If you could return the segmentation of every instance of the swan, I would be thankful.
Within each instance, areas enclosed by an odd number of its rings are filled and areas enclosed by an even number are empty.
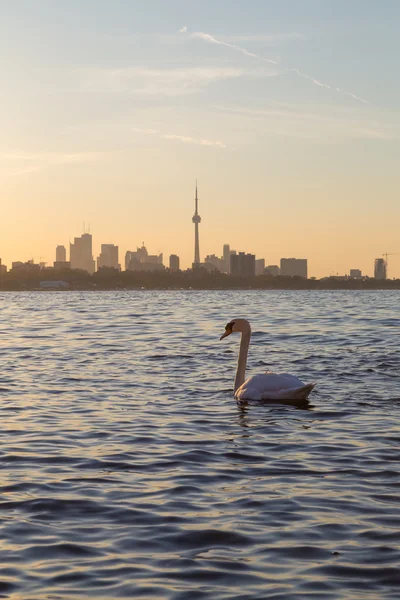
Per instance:
[[[251,329],[249,321],[242,318],[231,320],[226,326],[225,331],[219,340],[221,340],[233,333],[237,332],[241,332],[241,338],[237,369],[234,387],[234,395],[237,400],[273,400],[302,401],[306,400],[316,384],[304,384],[301,380],[294,376],[287,373],[276,374],[278,373],[268,372],[252,376],[245,381],[245,375],[248,351],[250,343],[251,333]]]

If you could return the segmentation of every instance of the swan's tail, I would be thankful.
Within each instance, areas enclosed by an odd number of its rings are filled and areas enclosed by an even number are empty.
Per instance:
[[[300,399],[306,400],[312,391],[315,386],[315,383],[310,383],[312,384],[307,384],[295,390],[293,390],[293,399],[297,399],[302,400]]]
[[[306,400],[311,392],[315,386],[315,383],[310,383],[297,388],[285,389],[277,390],[273,392],[266,392],[262,397],[263,400],[278,400],[297,401]]]

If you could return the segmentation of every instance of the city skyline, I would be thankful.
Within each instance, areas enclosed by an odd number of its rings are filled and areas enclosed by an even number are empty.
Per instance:
[[[195,189],[195,208],[194,215],[191,220],[195,226],[194,235],[194,259],[192,267],[211,266],[222,272],[231,273],[232,265],[232,255],[242,255],[243,261],[247,261],[247,267],[239,267],[235,260],[234,274],[246,273],[261,274],[266,272],[272,275],[280,274],[290,276],[297,275],[307,278],[316,276],[307,274],[309,267],[307,258],[291,257],[280,257],[279,264],[272,264],[263,257],[258,257],[254,254],[241,251],[231,250],[230,244],[224,243],[222,247],[222,256],[218,257],[215,253],[206,255],[202,262],[200,251],[199,228],[201,218],[198,212],[198,184],[196,178]],[[95,260],[92,245],[93,236],[89,232],[91,226],[83,222],[83,234],[69,243],[70,251],[69,261],[67,261],[66,246],[58,244],[55,249],[55,261],[44,261],[40,255],[40,264],[62,268],[67,265],[73,269],[82,269],[91,274],[103,266],[109,266],[121,271],[119,261],[119,245],[108,243],[102,243],[99,255]],[[138,246],[136,251],[129,250],[125,251],[125,270],[136,270],[157,269],[157,265],[163,265],[163,253],[156,255],[149,255],[143,240],[142,247]],[[398,252],[386,253],[374,260],[371,277],[379,279],[395,278],[389,274],[388,260],[389,256],[400,256]],[[359,278],[371,275],[357,268],[349,268],[343,273],[333,272],[324,274],[319,277]],[[169,263],[174,262],[172,270],[176,270],[176,265],[183,269],[190,267],[181,267],[179,254],[170,253]],[[11,261],[10,266],[14,263],[34,262],[34,256],[26,261]],[[253,266],[249,265],[247,257],[253,260]],[[136,267],[129,266],[132,260]],[[7,267],[3,260],[3,269]]]
[[[57,244],[69,245],[83,221],[91,223],[94,235],[93,257],[99,257],[102,243],[118,244],[121,256],[144,240],[155,252],[180,255],[182,269],[193,263],[192,189],[194,180],[199,177],[201,201],[201,258],[218,252],[223,242],[266,259],[266,264],[279,264],[280,257],[308,257],[310,277],[346,273],[355,268],[372,277],[375,259],[389,253],[388,277],[400,277],[400,249],[397,162],[400,143],[399,85],[396,76],[400,42],[396,26],[400,16],[400,5],[393,0],[375,4],[339,0],[334,3],[253,0],[251,11],[244,2],[205,2],[196,5],[178,0],[137,3],[96,1],[57,3],[44,0],[39,5],[24,0],[0,5],[0,42],[4,56],[14,56],[2,66],[3,83],[0,152],[1,209],[0,214],[0,255],[4,264],[32,258],[52,264]]]

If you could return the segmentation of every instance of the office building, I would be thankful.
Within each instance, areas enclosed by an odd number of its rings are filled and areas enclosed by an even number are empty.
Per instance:
[[[206,255],[205,262],[204,267],[208,269],[209,270],[216,270],[222,272],[226,271],[225,270],[225,262],[223,258],[219,258],[214,254],[210,255]]]
[[[180,261],[179,256],[175,255],[176,254],[171,254],[169,258],[169,269],[172,271],[178,271],[180,268]]]
[[[70,264],[72,269],[80,269],[92,274],[95,272],[95,263],[92,252],[92,235],[88,233],[84,233],[81,237],[74,238],[74,243],[70,243]]]
[[[224,269],[223,269],[225,273],[229,273],[230,271],[230,245],[228,244],[224,244],[223,249],[223,253]]]
[[[263,275],[265,272],[265,259],[256,259],[255,262],[255,275]]]
[[[128,251],[125,256],[125,269],[131,271],[149,271],[162,270],[164,269],[163,260],[163,254],[155,255],[149,255],[143,241],[142,247],[137,248],[136,252]]]
[[[97,260],[97,270],[104,267],[113,268],[120,271],[120,264],[118,263],[118,259],[119,249],[117,245],[111,244],[101,244],[101,252]]]
[[[65,263],[67,260],[67,255],[65,246],[61,245],[58,245],[56,248],[56,262],[63,263]]]
[[[387,265],[386,261],[382,258],[377,258],[376,260],[375,258],[374,271],[374,278],[378,280],[386,280],[387,278]]]
[[[292,277],[298,277],[307,278],[308,274],[307,259],[286,258],[282,258],[280,262],[280,272],[281,276]]]
[[[280,269],[278,265],[268,265],[265,269],[265,274],[270,275],[268,276],[273,276],[275,277],[280,275]]]
[[[72,268],[71,267],[71,265],[70,261],[55,261],[53,264],[53,268],[57,270],[68,269]]]
[[[41,268],[40,264],[36,264],[33,260],[26,261],[28,262],[16,261],[12,262],[12,270],[15,271],[36,272],[40,271],[42,269]]]
[[[231,254],[230,259],[230,274],[234,276],[255,276],[255,255],[247,254],[243,252],[239,252],[238,254]]]
[[[7,272],[7,269],[6,265],[3,265],[0,257],[0,274],[3,274]]]
[[[361,279],[362,277],[362,271],[358,269],[350,269],[350,273],[349,277],[355,279]]]

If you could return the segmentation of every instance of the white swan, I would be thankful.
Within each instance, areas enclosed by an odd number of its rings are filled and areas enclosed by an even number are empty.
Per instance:
[[[234,395],[237,400],[278,400],[297,401],[306,400],[313,389],[315,384],[305,384],[296,377],[287,373],[283,373],[279,374],[271,372],[267,372],[263,374],[255,375],[245,381],[245,375],[248,351],[250,343],[251,333],[250,323],[245,319],[238,318],[231,321],[226,325],[224,334],[221,336],[220,340],[235,332],[241,332],[241,337],[240,348],[236,375],[234,387]]]

